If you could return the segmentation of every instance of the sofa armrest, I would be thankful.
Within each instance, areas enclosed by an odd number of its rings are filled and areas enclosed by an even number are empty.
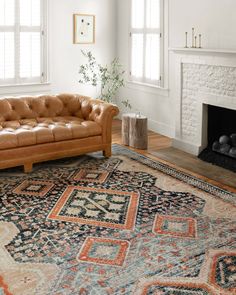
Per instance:
[[[83,116],[86,120],[90,120],[95,122],[102,126],[102,132],[103,142],[106,143],[110,143],[111,141],[111,135],[112,123],[113,117],[119,114],[119,110],[117,106],[113,104],[107,103],[101,100],[93,99],[87,99],[87,98],[82,101],[81,105],[81,109]]]

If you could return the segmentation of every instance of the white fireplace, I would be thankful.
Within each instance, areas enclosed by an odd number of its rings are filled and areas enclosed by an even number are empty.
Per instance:
[[[207,146],[207,106],[212,105],[230,109],[236,110],[236,51],[224,50],[185,49],[184,49],[171,49],[175,53],[176,67],[175,77],[176,81],[175,94],[176,110],[175,137],[173,141],[173,146],[179,149],[183,150],[192,154],[197,155]]]

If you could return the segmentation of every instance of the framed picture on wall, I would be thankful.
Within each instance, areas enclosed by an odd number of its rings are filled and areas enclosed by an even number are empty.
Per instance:
[[[74,44],[90,44],[95,43],[95,15],[81,14],[74,14]]]

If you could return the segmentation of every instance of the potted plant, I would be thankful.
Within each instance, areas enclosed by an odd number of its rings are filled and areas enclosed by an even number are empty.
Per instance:
[[[110,103],[114,102],[115,96],[118,90],[125,85],[124,80],[124,75],[125,71],[120,63],[118,58],[113,59],[110,65],[106,65],[104,66],[98,63],[96,59],[90,51],[85,51],[81,50],[82,54],[86,57],[87,63],[80,66],[79,73],[81,77],[80,78],[79,83],[83,83],[89,84],[95,87],[100,87],[99,95],[98,95],[97,99],[100,99]],[[128,100],[122,100],[122,104],[127,108],[132,108]]]

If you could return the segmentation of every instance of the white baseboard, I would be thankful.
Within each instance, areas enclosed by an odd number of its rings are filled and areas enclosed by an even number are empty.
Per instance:
[[[155,132],[168,137],[173,138],[175,133],[174,127],[171,126],[164,123],[148,119],[148,129]]]
[[[173,138],[175,133],[175,132],[174,128],[164,123],[156,121],[149,119],[148,120],[148,129],[152,131],[168,137]],[[122,113],[121,111],[117,117],[118,119],[122,120]]]
[[[172,146],[176,148],[191,154],[197,156],[198,156],[202,148],[199,146],[198,145],[187,142],[185,142],[179,139],[173,139]]]

